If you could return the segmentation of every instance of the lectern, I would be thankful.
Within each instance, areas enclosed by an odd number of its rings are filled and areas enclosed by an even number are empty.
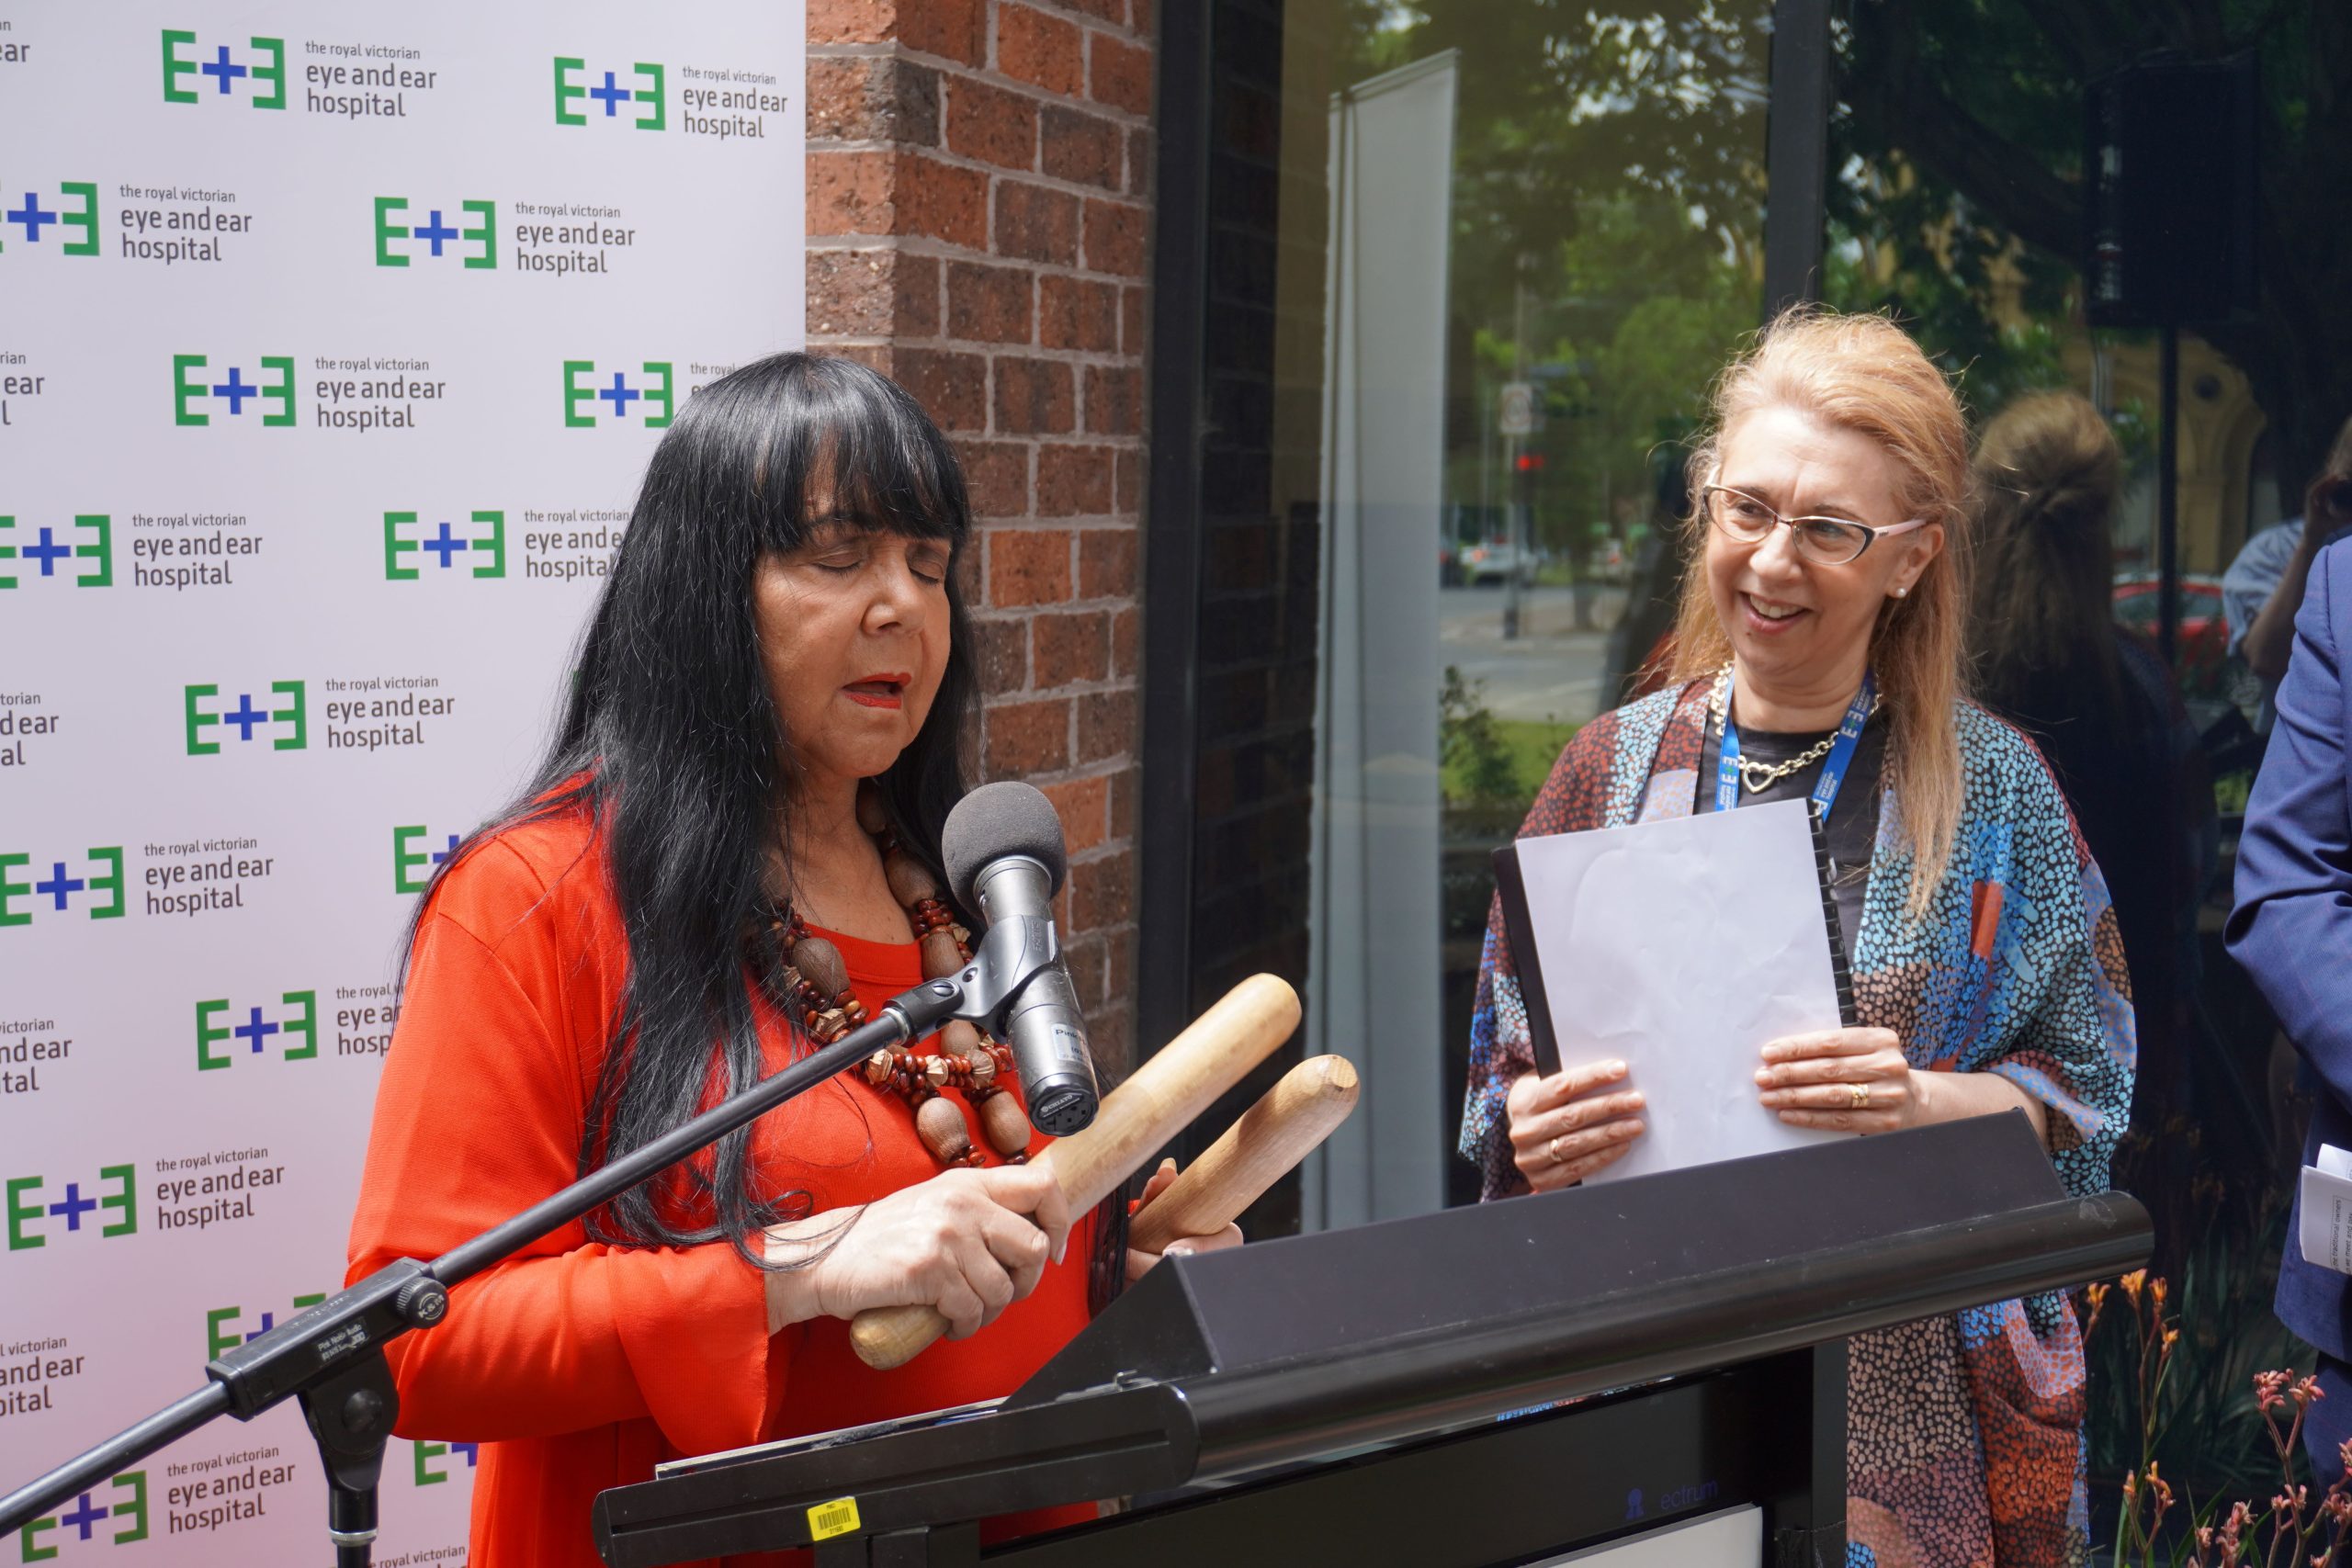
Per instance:
[[[1232,1568],[1257,1562],[1534,1564],[1680,1520],[1747,1505],[1758,1509],[1764,1561],[1790,1568],[1840,1568],[1844,1561],[1845,1336],[2135,1268],[2150,1247],[2147,1213],[2128,1195],[2068,1198],[2024,1116],[2015,1112],[1165,1261],[1002,1401],[669,1464],[652,1481],[606,1491],[594,1505],[597,1548],[614,1568],[814,1544],[820,1568],[1117,1564],[1124,1568]],[[1133,1502],[1098,1523],[982,1549],[980,1516],[1107,1497]]]

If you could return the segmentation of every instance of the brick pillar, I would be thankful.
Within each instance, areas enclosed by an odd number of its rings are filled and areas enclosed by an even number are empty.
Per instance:
[[[856,356],[900,380],[958,445],[979,525],[963,580],[977,618],[985,709],[976,744],[981,777],[1029,779],[1053,798],[1064,819],[1072,863],[1062,918],[1075,982],[1100,1052],[1122,1067],[1131,1060],[1139,653],[1138,527],[1144,456],[1141,363],[1149,199],[1152,0],[808,0],[808,330],[810,349]]]

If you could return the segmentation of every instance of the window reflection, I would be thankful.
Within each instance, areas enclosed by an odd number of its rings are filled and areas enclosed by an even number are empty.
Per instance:
[[[1289,6],[1286,129],[1306,130],[1299,106],[1317,70],[1327,104],[1324,210],[1295,199],[1282,209],[1284,242],[1327,233],[1320,493],[1324,616],[1317,645],[1317,777],[1310,1049],[1353,1043],[1374,1055],[1372,1113],[1340,1134],[1330,1188],[1309,1198],[1309,1222],[1339,1223],[1385,1213],[1383,1151],[1406,1139],[1436,1139],[1396,1153],[1429,1172],[1428,1201],[1470,1200],[1476,1181],[1450,1148],[1496,848],[1512,835],[1559,750],[1580,725],[1621,701],[1663,635],[1680,549],[1681,446],[1730,348],[1759,318],[1770,5],[1754,0],[1617,11],[1523,5]],[[1416,73],[1442,68],[1453,81],[1449,125],[1425,124],[1408,145],[1451,134],[1441,190],[1429,190],[1413,158],[1375,152]],[[1404,1047],[1422,1074],[1409,1122],[1381,1122],[1383,1032],[1411,1024],[1433,996],[1441,1004]],[[1394,214],[1432,203],[1444,222],[1442,252],[1407,275],[1383,270],[1419,232]],[[1426,313],[1443,346],[1414,361],[1381,356]],[[1394,868],[1430,854],[1438,862],[1434,889]],[[1409,406],[1414,386],[1440,395],[1431,410]],[[1392,713],[1417,739],[1382,736]]]
[[[1429,1117],[1348,1157],[1438,1162],[1448,1201],[1474,1197],[1475,1173],[1449,1155],[1495,847],[1512,833],[1559,749],[1581,724],[1648,688],[1685,547],[1684,443],[1713,378],[1761,317],[1770,0],[1594,8],[1490,0],[1221,3],[1218,132],[1226,159],[1210,248],[1213,322],[1198,864],[1209,895],[1193,917],[1204,1001],[1245,957],[1301,960],[1328,1029],[1334,988],[1364,998],[1375,980],[1438,987],[1437,1059],[1406,1063]],[[1976,649],[1981,696],[2041,741],[2118,900],[2140,1015],[2142,1083],[2120,1177],[2156,1213],[2163,1270],[2197,1317],[2168,1394],[2164,1472],[2200,1493],[2247,1494],[2266,1450],[2245,1392],[2252,1370],[2310,1360],[2268,1311],[2303,1120],[2294,1054],[2220,942],[2245,801],[2261,755],[2318,474],[2352,405],[2352,310],[2335,201],[2352,145],[2352,39],[2320,0],[2148,7],[1996,0],[1967,6],[1836,6],[1822,299],[1839,309],[1891,311],[1957,378],[1981,445]],[[1348,249],[1357,215],[1432,192],[1346,157],[1347,107],[1442,60],[1453,79],[1439,254],[1419,278],[1440,327],[1408,379],[1435,397],[1385,479],[1340,480],[1336,424],[1387,417],[1335,341],[1379,256]],[[2166,398],[2165,331],[2149,316],[2126,325],[2094,298],[2086,105],[2109,91],[2184,123],[2233,91],[2246,96],[2249,194],[2188,216],[2159,251],[2236,267],[2211,311],[2174,310],[2175,392]],[[2121,1472],[2138,1462],[2137,1384],[2110,1330],[2094,1349],[2093,1495],[2103,1537]],[[1387,812],[1438,868],[1398,903],[1346,879],[1331,833]],[[1360,1171],[1353,1198],[1309,1192],[1307,1224],[1363,1216],[1376,1179]],[[1400,725],[1394,745],[1332,726],[1340,697]],[[2166,166],[2226,163],[2229,136]]]

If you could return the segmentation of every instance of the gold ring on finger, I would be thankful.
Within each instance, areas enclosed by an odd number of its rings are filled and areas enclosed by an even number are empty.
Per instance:
[[[1848,1086],[1851,1100],[1851,1108],[1855,1110],[1867,1109],[1871,1103],[1871,1092],[1867,1085],[1860,1083],[1854,1083]]]
[[[1566,1164],[1566,1156],[1562,1156],[1557,1147],[1561,1138],[1555,1135],[1547,1145],[1547,1152],[1554,1164]]]

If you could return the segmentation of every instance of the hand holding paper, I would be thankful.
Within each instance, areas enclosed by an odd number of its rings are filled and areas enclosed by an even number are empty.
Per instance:
[[[1894,1131],[1917,1124],[1923,1118],[1918,1085],[1894,1032],[1875,1028],[1849,1028],[1790,1036],[1764,1046],[1764,1065],[1755,1072],[1764,1106],[1792,1126],[1864,1134]]]
[[[1869,1041],[1870,1050],[1836,1053],[1873,1075],[1864,1085],[1870,1106],[1856,1101],[1844,1060],[1834,1081],[1811,1066],[1796,1111],[1830,1115],[1907,1108],[1883,1047],[1892,1036],[1842,1030],[1838,976],[1806,804],[1790,801],[1623,828],[1520,840],[1498,858],[1510,930],[1541,1064],[1548,1045],[1561,1071],[1514,1085],[1509,1102],[1514,1163],[1538,1190],[1576,1179],[1611,1179],[1810,1144],[1833,1134],[1830,1124],[1781,1116],[1765,1105],[1756,1074],[1766,1044],[1801,1038]],[[1640,1134],[1601,1131],[1640,1109]],[[1825,1093],[1847,1097],[1844,1113],[1818,1106]],[[1603,1077],[1596,1069],[1620,1062],[1626,1070]],[[1787,1067],[1817,1054],[1801,1051]]]
[[[1565,1069],[1552,1075],[1528,1074],[1512,1084],[1506,1107],[1515,1164],[1532,1190],[1540,1192],[1575,1184],[1622,1158],[1645,1128],[1638,1115],[1647,1102],[1640,1090],[1623,1089],[1629,1069],[1623,1060],[1610,1060]]]

